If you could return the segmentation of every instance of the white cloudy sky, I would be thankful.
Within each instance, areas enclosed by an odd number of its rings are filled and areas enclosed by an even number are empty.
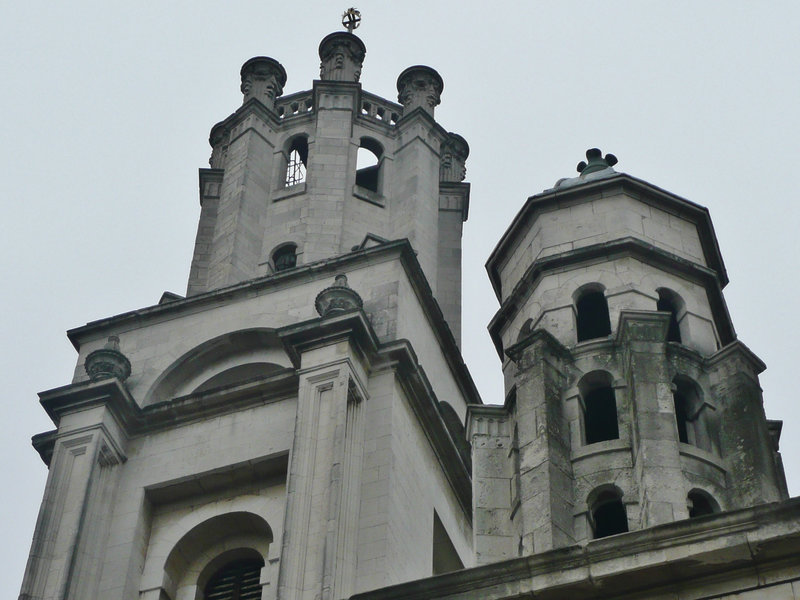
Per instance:
[[[470,142],[471,214],[464,231],[464,354],[486,402],[501,401],[499,364],[485,329],[496,305],[482,264],[525,198],[572,174],[585,149],[596,145],[620,158],[617,168],[709,207],[732,283],[724,291],[739,337],[769,365],[762,381],[768,417],[785,419],[782,446],[792,494],[800,494],[800,423],[793,380],[800,309],[800,284],[797,272],[799,214],[800,53],[797,41],[800,3],[793,1],[663,2],[485,2],[364,0],[359,6],[365,19],[358,33],[368,47],[362,80],[365,89],[394,100],[396,76],[408,65],[427,64],[439,70],[446,83],[437,120]],[[156,303],[164,289],[184,293],[198,215],[197,168],[207,166],[209,129],[240,106],[238,70],[248,57],[268,54],[283,63],[289,75],[285,93],[308,89],[318,73],[317,43],[336,28],[345,5],[330,2],[192,1],[116,3],[104,1],[43,2],[33,0],[0,6],[2,219],[0,258],[5,283],[0,318],[4,396],[0,436],[2,472],[9,488],[0,501],[3,541],[0,545],[0,597],[16,598],[47,473],[30,444],[31,435],[52,428],[37,402],[36,392],[69,383],[76,355],[63,332],[91,320]]]

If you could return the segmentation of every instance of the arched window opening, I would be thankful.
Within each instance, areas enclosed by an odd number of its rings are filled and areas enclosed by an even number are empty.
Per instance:
[[[581,294],[576,302],[577,316],[577,342],[608,336],[611,332],[610,320],[607,301],[602,290],[592,289]]]
[[[707,493],[697,490],[693,490],[688,495],[689,518],[701,517],[719,512],[719,507],[715,501]]]
[[[608,490],[600,493],[592,505],[591,510],[591,515],[592,527],[595,539],[601,538],[627,532],[628,530],[627,516],[620,492]]]
[[[673,393],[673,399],[677,424],[679,441],[683,443],[689,443],[688,428],[688,400],[685,394],[676,389]]]
[[[520,330],[517,337],[516,342],[520,342],[528,336],[529,336],[532,330],[533,321],[531,317],[524,322]]]
[[[682,305],[680,298],[675,294],[669,290],[663,288],[658,290],[659,297],[657,303],[657,311],[668,312],[670,315],[667,337],[667,341],[682,343],[678,317],[679,311]]]
[[[279,248],[274,252],[272,257],[274,268],[276,272],[282,271],[296,267],[297,255],[297,247],[293,244],[289,244]]]
[[[215,573],[209,580],[205,587],[203,600],[260,600],[262,589],[260,582],[261,569],[265,566],[263,560],[256,560],[251,559],[236,561],[228,564]]]
[[[288,152],[288,159],[285,184],[286,188],[304,182],[306,178],[306,172],[308,157],[308,142],[306,137],[302,136],[293,139]]]
[[[699,386],[693,381],[683,376],[678,376],[673,381],[672,391],[678,436],[680,443],[690,444],[707,451],[711,451],[714,446],[709,430],[708,413],[710,406],[703,401]]]
[[[357,167],[355,185],[376,193],[380,193],[382,181],[381,164],[382,166],[383,149],[379,143],[369,138],[361,138],[357,156]]]
[[[597,372],[586,375],[579,385],[582,401],[584,424],[584,432],[585,444],[591,444],[603,441],[619,439],[619,431],[615,392],[611,385],[612,381],[610,374],[603,372]]]

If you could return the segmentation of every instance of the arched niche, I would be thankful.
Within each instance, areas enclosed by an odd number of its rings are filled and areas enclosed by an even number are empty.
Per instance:
[[[156,381],[145,397],[144,405],[167,401],[173,398],[206,391],[211,389],[270,375],[286,368],[292,368],[292,364],[274,330],[265,328],[242,330],[222,335],[207,341],[189,351],[172,363]]]
[[[163,569],[162,590],[176,600],[202,600],[204,589],[209,580],[221,567],[234,561],[245,560],[257,560],[266,565],[269,558],[270,545],[273,541],[273,532],[266,520],[257,514],[245,511],[237,511],[214,516],[203,521],[187,531],[173,547],[167,556]]]

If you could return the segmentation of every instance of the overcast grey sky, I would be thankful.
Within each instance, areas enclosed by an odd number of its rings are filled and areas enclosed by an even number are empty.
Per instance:
[[[592,145],[619,156],[617,168],[710,208],[731,282],[724,292],[739,338],[769,365],[762,378],[767,416],[785,420],[782,448],[792,495],[800,494],[800,414],[795,410],[800,284],[795,266],[798,256],[798,134],[800,130],[800,55],[797,38],[800,2],[483,2],[366,0],[357,5],[364,17],[358,33],[368,48],[361,83],[369,91],[394,100],[396,76],[407,66],[424,63],[437,69],[446,83],[436,118],[445,128],[465,136],[471,147],[467,178],[472,184],[471,212],[464,230],[464,356],[487,404],[502,401],[499,365],[485,328],[497,306],[482,264],[525,198],[576,172],[575,165]],[[240,106],[239,67],[253,55],[269,55],[280,61],[288,71],[286,94],[310,88],[318,73],[317,43],[339,27],[340,14],[349,5],[323,1],[38,2],[6,2],[0,10],[3,235],[0,240],[4,293],[0,318],[4,396],[0,435],[2,472],[10,489],[0,500],[3,540],[0,546],[0,597],[16,599],[47,472],[30,444],[31,435],[53,428],[37,401],[37,392],[70,383],[76,355],[63,332],[88,321],[154,304],[165,289],[184,294],[198,215],[197,168],[207,166],[209,129]]]

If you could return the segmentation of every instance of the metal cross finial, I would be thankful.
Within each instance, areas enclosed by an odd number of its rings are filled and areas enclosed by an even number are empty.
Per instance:
[[[360,25],[361,19],[361,15],[360,11],[355,8],[351,7],[344,12],[342,16],[342,25],[351,33]]]

